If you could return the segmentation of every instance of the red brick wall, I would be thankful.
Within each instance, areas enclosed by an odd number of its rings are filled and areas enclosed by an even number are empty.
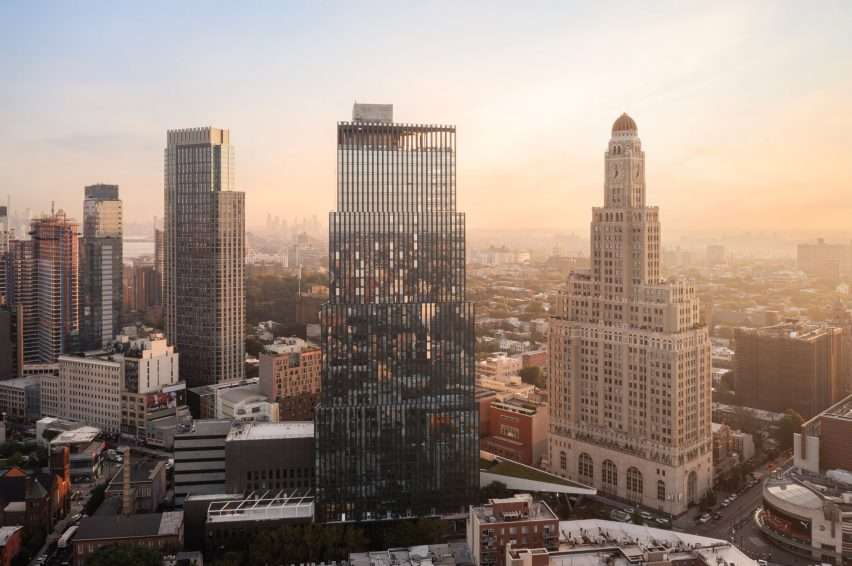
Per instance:
[[[828,417],[823,417],[820,424],[820,466],[822,470],[841,469],[852,471],[852,421]]]

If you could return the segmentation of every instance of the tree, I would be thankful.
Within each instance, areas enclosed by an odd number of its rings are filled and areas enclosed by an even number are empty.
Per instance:
[[[785,416],[781,420],[775,432],[775,439],[778,443],[780,448],[785,450],[791,448],[793,444],[793,434],[800,432],[803,419],[794,409],[789,409],[785,412]]]
[[[497,499],[510,497],[512,493],[504,483],[495,481],[484,486],[480,487],[479,494],[480,503],[485,504],[491,499]]]
[[[151,548],[137,545],[113,545],[100,548],[86,558],[86,566],[160,566],[161,562],[161,557],[159,552]]]
[[[518,372],[523,382],[534,385],[542,389],[546,389],[546,381],[541,367],[537,366],[528,366],[530,367],[523,368]]]
[[[104,484],[100,484],[93,489],[87,502],[84,508],[86,514],[93,515],[103,501],[105,497],[106,486]]]

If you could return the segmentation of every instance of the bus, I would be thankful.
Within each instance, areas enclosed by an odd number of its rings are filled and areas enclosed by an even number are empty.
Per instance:
[[[69,543],[75,534],[78,528],[78,525],[73,525],[66,530],[60,538],[57,544],[57,549],[66,549]]]

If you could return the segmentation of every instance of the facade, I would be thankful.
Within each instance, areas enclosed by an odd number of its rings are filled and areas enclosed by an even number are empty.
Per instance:
[[[480,566],[505,566],[506,545],[522,548],[542,548],[557,550],[559,543],[559,519],[544,501],[534,501],[531,495],[525,494],[505,499],[491,499],[488,504],[480,507],[470,507],[467,529],[467,541],[472,553],[474,563]]]
[[[122,513],[151,513],[156,512],[160,505],[165,501],[168,489],[168,483],[166,471],[166,464],[164,460],[144,457],[138,458],[125,455],[122,468],[120,473],[116,473],[107,486],[105,493],[107,497],[114,497],[123,498],[125,485],[125,467],[129,466],[129,487],[132,494],[132,509],[127,511],[122,508]]]
[[[736,350],[736,375],[735,387],[738,403],[749,407],[781,413],[791,408],[807,419],[841,400],[845,393],[846,378],[843,351],[845,345],[842,328],[820,323],[786,321],[779,324],[758,329],[737,329],[735,336]]]
[[[7,293],[6,278],[7,276],[5,268],[10,241],[14,239],[14,230],[10,228],[8,218],[8,206],[0,206],[0,305],[7,303]]]
[[[31,222],[30,241],[11,241],[7,264],[7,293],[10,306],[19,307],[18,328],[23,349],[22,356],[24,363],[54,363],[59,355],[76,350],[79,344],[79,259],[78,224],[60,210],[54,214],[35,219]]]
[[[247,378],[249,379],[234,380],[190,388],[187,391],[187,402],[194,419],[216,419],[221,413],[221,394],[232,389],[237,389],[249,391],[253,393],[259,392],[259,378]]]
[[[214,127],[168,131],[165,155],[165,209],[163,313],[167,338],[181,354],[181,373],[190,386],[242,378],[245,374],[245,290],[244,285],[245,231],[244,193],[235,190],[234,153],[229,140],[229,131]]]
[[[321,310],[323,369],[317,419],[318,517],[322,520],[367,520],[395,516],[419,516],[459,510],[478,497],[478,423],[474,389],[474,308],[465,298],[465,215],[456,211],[455,126],[397,124],[392,121],[392,105],[354,105],[352,121],[337,124],[338,209],[330,214],[329,242],[330,270],[329,300]]]
[[[24,530],[22,526],[5,526],[0,528],[0,566],[11,566],[22,548],[23,548],[23,538]]]
[[[225,489],[226,493],[275,492],[283,490],[290,493],[296,490],[314,490],[314,424],[310,422],[287,422],[283,423],[249,423],[233,426],[227,437],[225,447],[225,464],[226,476]]]
[[[712,486],[712,465],[710,343],[708,332],[699,319],[699,304],[693,286],[682,280],[664,281],[660,276],[660,225],[658,208],[646,206],[644,156],[635,122],[624,113],[614,124],[605,159],[604,207],[594,207],[591,228],[591,271],[571,273],[565,290],[558,295],[549,331],[550,442],[548,459],[551,472],[594,486],[602,492],[672,514],[681,514]]]
[[[80,244],[80,335],[81,348],[88,350],[102,348],[111,343],[118,331],[122,303],[123,231],[122,206],[117,185],[99,184],[85,187],[85,198],[83,206],[83,237]]]
[[[298,338],[286,338],[266,347],[266,351],[261,353],[259,371],[261,392],[271,401],[277,401],[279,405],[279,420],[313,420],[314,410],[320,387],[320,375],[322,367],[322,353],[320,349],[305,341]]]
[[[712,422],[714,480],[719,480],[738,465],[754,457],[755,449],[752,435],[731,428],[725,424]]]
[[[104,452],[107,445],[100,439],[101,430],[94,427],[84,426],[64,431],[60,433],[50,441],[50,447],[52,451],[67,447],[69,456],[69,476],[72,480],[91,481],[101,476]]]
[[[152,548],[163,554],[170,554],[182,548],[183,538],[183,514],[180,510],[172,512],[110,516],[91,516],[82,519],[73,540],[73,566],[83,566],[88,556],[103,546],[131,544]]]
[[[530,466],[538,466],[547,452],[549,420],[547,404],[534,402],[520,398],[510,397],[502,400],[492,400],[489,405],[489,414],[484,426],[480,421],[480,429],[487,427],[487,434],[480,442],[480,449]]]
[[[174,504],[180,508],[188,495],[220,494],[224,492],[225,482],[225,442],[231,428],[231,422],[224,420],[196,420],[188,427],[177,432],[174,441]]]
[[[494,380],[504,382],[509,382],[511,377],[517,376],[519,371],[524,367],[522,356],[509,356],[504,352],[500,352],[490,356],[477,364],[477,377],[483,379]]]
[[[44,415],[68,419],[99,428],[110,434],[118,434],[121,429],[121,421],[122,407],[121,403],[124,380],[124,365],[122,361],[113,359],[107,356],[80,356],[59,356],[59,374],[57,378],[43,375],[41,383],[44,391],[42,410]]]
[[[852,394],[802,424],[801,432],[794,434],[794,466],[813,474],[823,474],[831,470],[843,470],[852,473],[852,403]]]
[[[0,381],[0,414],[4,415],[6,420],[20,424],[27,423],[33,423],[41,417],[40,379],[37,375]]]
[[[258,383],[241,387],[224,389],[218,392],[216,418],[244,422],[259,422],[274,423],[279,421],[279,409],[278,404],[268,399],[260,390]]]

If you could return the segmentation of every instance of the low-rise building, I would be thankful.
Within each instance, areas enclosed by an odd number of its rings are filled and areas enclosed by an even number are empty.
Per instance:
[[[549,423],[547,404],[537,403],[524,399],[511,396],[501,400],[495,399],[489,403],[487,422],[487,434],[480,442],[482,450],[528,465],[538,465],[546,452]]]
[[[475,564],[482,566],[505,566],[506,545],[524,548],[544,548],[554,550],[558,548],[559,540],[559,519],[544,501],[534,501],[531,495],[523,494],[508,499],[493,499],[483,506],[470,508],[467,526],[467,543],[471,550]]]
[[[91,481],[101,476],[103,458],[106,446],[104,441],[100,440],[101,432],[97,427],[82,426],[61,432],[50,441],[51,449],[67,447],[70,455],[70,476],[72,481]]]
[[[168,486],[166,474],[166,461],[147,457],[134,455],[129,460],[125,458],[120,469],[115,474],[108,485],[106,491],[106,497],[122,496],[125,488],[124,481],[125,467],[130,466],[129,487],[133,494],[133,512],[149,513],[156,511],[165,499]]]
[[[222,382],[189,388],[187,391],[187,403],[194,419],[216,419],[221,412],[219,399],[222,392],[234,389],[248,389],[256,392],[260,378],[249,378],[247,379],[231,380]]]
[[[290,492],[297,489],[314,489],[314,422],[300,422],[268,423],[243,423],[235,422],[226,439],[225,447],[226,493],[245,493],[250,491],[283,490]]]
[[[281,420],[309,420],[313,418],[314,410],[320,386],[320,375],[322,364],[322,352],[318,347],[304,340],[297,338],[278,339],[274,344],[266,346],[266,351],[260,354],[260,391],[271,401],[277,401],[280,408],[279,415]]]
[[[172,512],[108,516],[91,516],[82,519],[73,541],[73,558],[75,566],[83,566],[88,556],[104,546],[132,544],[153,548],[163,554],[171,554],[182,548],[183,532],[183,513],[179,511]]]
[[[28,376],[0,381],[0,412],[4,413],[8,421],[19,424],[35,422],[41,416],[40,381],[40,376]]]
[[[261,422],[274,423],[279,421],[279,409],[278,404],[269,400],[261,391],[258,382],[246,386],[224,389],[218,393],[217,418],[247,422]]]
[[[178,429],[174,441],[174,502],[179,508],[189,494],[216,494],[225,492],[225,442],[231,428],[231,420],[196,420],[190,425]]]
[[[517,375],[524,365],[521,356],[510,356],[503,352],[499,352],[481,361],[477,367],[477,376],[483,379],[502,382],[509,382],[512,377]]]
[[[381,564],[392,564],[396,566],[422,566],[426,565],[445,566],[475,566],[468,544],[461,542],[454,543],[423,545],[405,548],[397,547],[382,551],[374,551],[358,553],[351,553],[348,560],[349,566],[375,566]]]
[[[558,528],[562,537],[557,548],[523,548],[514,544],[506,546],[505,557],[505,566],[631,566],[645,565],[664,566],[674,565],[693,566],[758,566],[758,562],[750,558],[728,541],[639,525],[601,520],[560,521]]]

